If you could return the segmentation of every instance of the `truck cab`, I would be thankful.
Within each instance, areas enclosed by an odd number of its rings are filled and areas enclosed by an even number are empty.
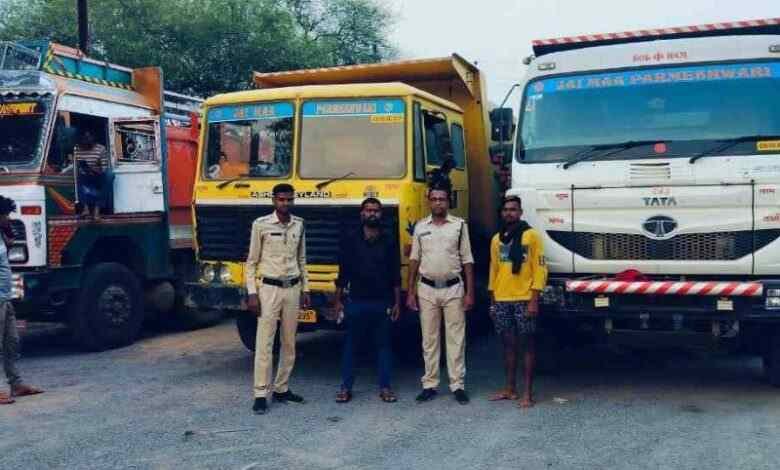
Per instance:
[[[190,288],[189,306],[220,304],[223,309],[245,310],[244,263],[247,258],[252,221],[273,211],[270,191],[277,183],[291,183],[297,191],[293,214],[305,219],[307,264],[314,309],[300,314],[301,328],[336,327],[331,309],[338,270],[338,246],[342,232],[359,228],[359,204],[367,197],[377,197],[383,204],[384,227],[396,235],[405,276],[414,222],[427,215],[427,174],[452,158],[453,214],[470,220],[477,239],[487,239],[496,211],[486,208],[496,203],[488,146],[488,128],[478,70],[457,55],[448,58],[254,75],[257,90],[215,96],[206,100],[195,200],[196,244],[202,268],[202,281]],[[239,314],[238,321],[240,337],[251,350],[254,346],[255,316]]]
[[[697,339],[706,345],[748,350],[763,355],[771,381],[780,385],[780,355],[778,232],[780,117],[776,104],[780,97],[780,20],[757,21],[541,40],[534,43],[535,52],[524,79],[514,151],[511,194],[521,196],[529,222],[543,233],[552,282],[545,294],[547,319],[557,331],[573,330],[595,332],[613,341],[621,338],[633,344],[638,334],[680,338],[683,344]]]
[[[17,211],[11,215],[14,234],[9,250],[15,285],[15,302],[21,319],[68,322],[78,343],[89,349],[103,349],[134,341],[143,322],[145,307],[170,307],[173,297],[171,284],[175,275],[171,260],[171,233],[168,196],[166,124],[178,127],[197,125],[186,113],[168,119],[164,113],[163,77],[160,68],[132,69],[91,59],[76,49],[44,41],[0,42],[0,194],[16,201]],[[78,162],[74,159],[79,140],[89,130],[95,145],[103,149],[109,163],[103,174],[106,202],[102,217],[83,216],[84,201],[80,200]],[[197,100],[179,100],[179,105],[197,110]],[[183,143],[187,137],[179,134],[176,142]]]

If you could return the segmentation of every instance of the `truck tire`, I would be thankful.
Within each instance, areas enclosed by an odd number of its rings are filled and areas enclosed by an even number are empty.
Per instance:
[[[82,348],[92,351],[99,351],[131,344],[138,336],[144,320],[143,294],[139,280],[127,267],[117,263],[99,263],[89,268],[83,280],[82,288],[77,297],[71,314],[70,323],[74,341]]]
[[[250,351],[255,351],[256,336],[257,330],[257,317],[246,312],[240,312],[236,318],[236,324],[240,339],[244,346]]]
[[[242,344],[250,351],[254,352],[256,348],[257,321],[257,317],[246,312],[239,312],[236,318],[236,325]],[[274,340],[273,351],[275,357],[278,352],[281,344],[279,327],[277,329]]]

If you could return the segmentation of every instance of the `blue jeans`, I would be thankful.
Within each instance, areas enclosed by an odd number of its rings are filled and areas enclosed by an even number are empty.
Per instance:
[[[345,305],[345,319],[346,333],[342,358],[342,387],[351,391],[354,383],[354,355],[355,343],[362,338],[373,337],[377,351],[377,355],[379,378],[378,382],[380,388],[390,388],[392,361],[391,338],[391,320],[387,313],[388,303],[384,301],[357,300],[349,302]]]
[[[114,177],[114,173],[109,169],[100,175],[98,184],[93,185],[80,180],[77,188],[78,192],[79,201],[89,207],[99,207],[105,209],[111,206],[111,200]]]

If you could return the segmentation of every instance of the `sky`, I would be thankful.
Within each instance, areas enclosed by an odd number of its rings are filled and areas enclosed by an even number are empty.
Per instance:
[[[522,59],[531,54],[531,40],[583,34],[628,31],[641,29],[693,25],[717,22],[780,17],[780,0],[517,0],[383,0],[398,18],[391,37],[403,59],[440,57],[456,52],[478,65],[488,77],[488,97],[494,104],[500,103],[511,86],[521,78],[525,70]]]

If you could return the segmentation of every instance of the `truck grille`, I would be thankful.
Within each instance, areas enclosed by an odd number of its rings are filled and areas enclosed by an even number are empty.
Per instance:
[[[655,240],[642,235],[585,232],[547,231],[551,238],[565,248],[585,258],[595,260],[736,260],[752,253],[766,246],[780,237],[780,230],[741,231],[687,234],[679,235],[667,240]]]
[[[248,255],[252,223],[259,217],[269,214],[273,209],[269,206],[201,206],[196,206],[197,235],[200,259],[210,261],[245,261]],[[359,208],[354,206],[296,206],[293,211],[295,215],[304,219],[306,234],[307,264],[337,264],[338,246],[341,233],[350,230],[355,230],[359,225]],[[386,207],[383,212],[383,226],[394,233],[398,233],[398,213],[397,208]]]

